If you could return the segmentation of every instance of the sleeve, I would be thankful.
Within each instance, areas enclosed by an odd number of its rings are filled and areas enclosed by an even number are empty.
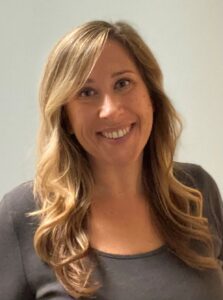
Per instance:
[[[9,300],[31,300],[35,299],[27,283],[23,267],[19,244],[17,238],[14,228],[13,220],[12,215],[10,212],[8,201],[10,197],[9,198],[6,194],[0,202],[0,266],[0,299]]]
[[[218,258],[223,261],[223,203],[221,195],[218,187],[215,181],[211,175],[205,170],[201,167],[201,169],[203,172],[205,178],[204,182],[205,196],[206,194],[208,208],[210,212],[210,218],[213,225],[216,231],[219,242],[218,249],[219,247],[218,254]]]

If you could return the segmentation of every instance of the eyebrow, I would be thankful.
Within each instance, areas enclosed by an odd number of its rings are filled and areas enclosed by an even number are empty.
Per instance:
[[[127,73],[135,73],[131,70],[121,70],[123,71],[114,72],[111,77],[113,78],[120,75]],[[90,78],[88,79],[87,79],[86,83],[93,83],[94,81],[94,80]]]

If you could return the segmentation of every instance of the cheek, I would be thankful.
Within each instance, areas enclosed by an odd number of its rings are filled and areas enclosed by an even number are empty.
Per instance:
[[[142,118],[148,129],[152,129],[151,128],[153,124],[153,111],[154,113],[152,102],[150,98],[150,97],[147,96],[149,95],[145,95],[142,100],[140,105],[140,109],[142,117]]]
[[[67,114],[68,118],[69,126],[72,130],[74,132],[76,127],[77,127],[78,119],[76,116],[76,114],[72,111],[73,112],[68,112]]]
[[[76,110],[75,113],[72,113],[71,120],[71,124],[73,131],[78,139],[83,137],[83,135],[87,135],[92,134],[92,132],[94,124],[92,116],[87,110]]]
[[[83,114],[84,116],[84,110],[79,108],[82,108],[80,107],[74,103],[71,103],[67,105],[66,109],[68,118],[70,125],[74,131],[78,130],[78,129],[81,125],[83,118],[84,120]]]
[[[135,101],[137,109],[137,110],[142,112],[143,114],[143,112],[148,113],[153,113],[153,106],[152,101],[149,95],[147,94],[149,93],[142,93],[141,95],[136,98],[136,103]]]

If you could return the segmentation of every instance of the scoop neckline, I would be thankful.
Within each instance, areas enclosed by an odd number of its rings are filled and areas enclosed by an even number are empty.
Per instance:
[[[152,256],[159,254],[163,252],[167,249],[167,245],[165,244],[157,248],[156,249],[145,252],[138,253],[134,254],[117,254],[105,252],[98,249],[92,248],[91,248],[93,252],[99,256],[107,257],[117,259],[132,259],[141,258],[145,257]]]

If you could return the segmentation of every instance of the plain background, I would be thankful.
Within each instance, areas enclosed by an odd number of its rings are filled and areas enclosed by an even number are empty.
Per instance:
[[[44,64],[51,49],[59,38],[76,26],[93,19],[102,19],[110,21],[123,20],[130,22],[139,32],[146,41],[159,61],[164,75],[166,91],[183,119],[184,130],[179,143],[175,160],[196,163],[204,167],[215,179],[222,194],[223,188],[223,178],[222,174],[223,162],[223,120],[222,116],[223,104],[223,0],[139,0],[135,1],[125,0],[83,0],[79,1],[71,0],[4,0],[0,0],[0,80],[1,84],[0,93],[0,133],[1,139],[0,152],[0,197],[20,183],[33,178],[34,172],[36,135],[38,124],[38,88]]]

